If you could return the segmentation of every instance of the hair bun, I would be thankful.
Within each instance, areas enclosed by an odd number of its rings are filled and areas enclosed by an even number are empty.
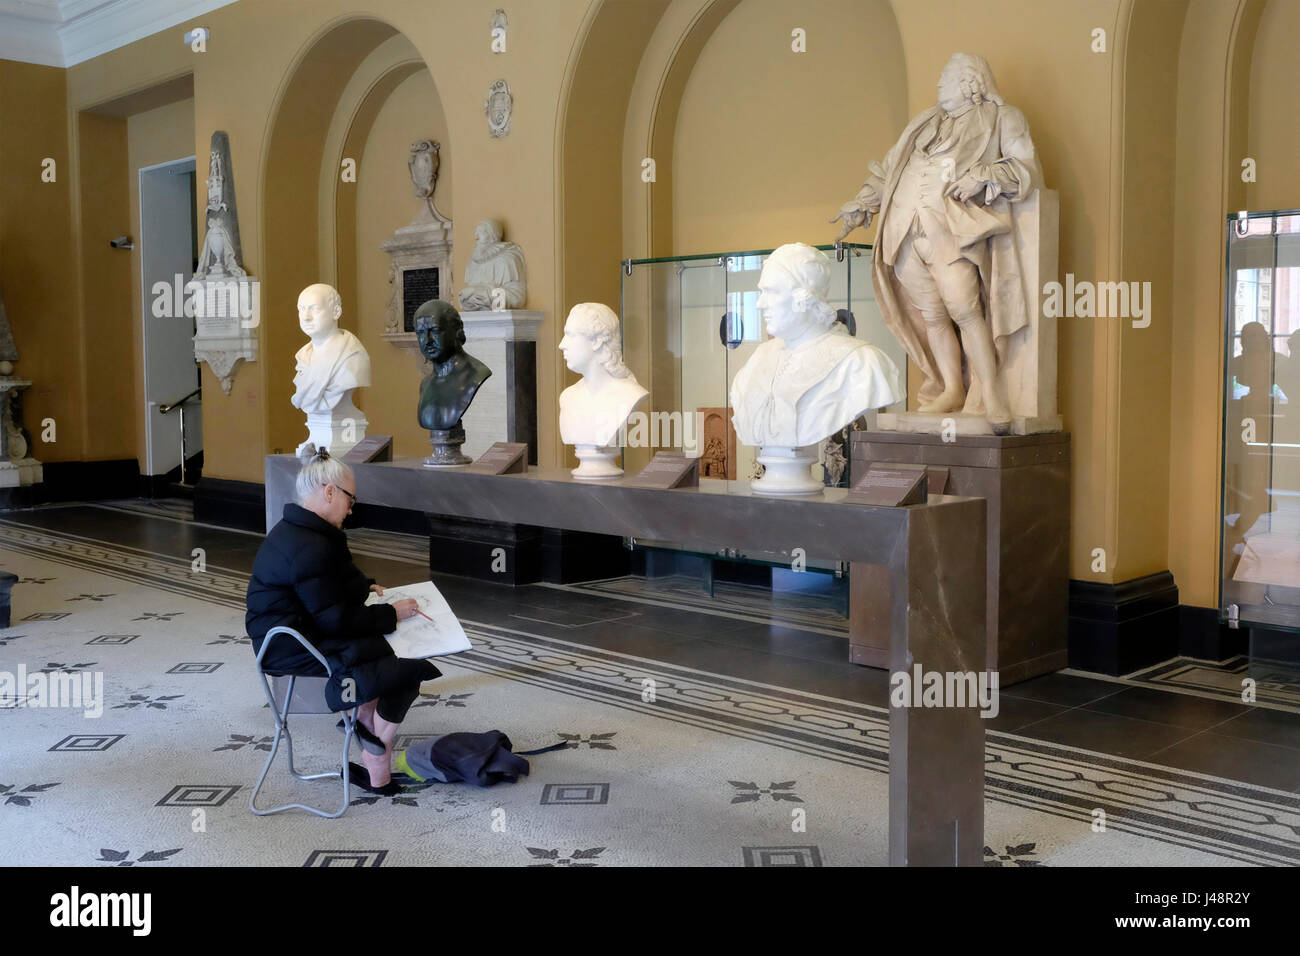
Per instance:
[[[316,461],[326,461],[330,459],[330,455],[327,448],[322,447],[317,450],[313,458]]]

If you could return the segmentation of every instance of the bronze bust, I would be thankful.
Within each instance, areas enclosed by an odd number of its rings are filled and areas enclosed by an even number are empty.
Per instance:
[[[423,464],[431,467],[467,464],[472,460],[460,453],[459,446],[466,440],[461,420],[481,385],[493,373],[486,365],[463,350],[466,338],[461,317],[454,307],[442,300],[428,300],[415,312],[414,325],[420,350],[432,364],[432,371],[421,381],[418,419],[421,427],[429,429],[434,452]]]

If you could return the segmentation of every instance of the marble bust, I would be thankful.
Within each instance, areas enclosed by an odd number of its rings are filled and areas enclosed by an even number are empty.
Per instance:
[[[760,275],[757,307],[771,338],[759,345],[735,377],[731,390],[733,421],[739,442],[762,448],[757,460],[766,467],[764,476],[753,483],[754,490],[766,494],[801,494],[821,492],[823,485],[810,476],[814,456],[799,453],[835,433],[867,411],[895,403],[903,396],[898,369],[885,353],[849,334],[828,302],[832,264],[822,252],[802,243],[783,245],[770,255]]]
[[[505,310],[522,308],[526,295],[526,271],[522,250],[516,243],[502,240],[502,230],[500,224],[492,220],[482,220],[475,229],[476,243],[465,269],[464,285],[459,295],[460,308],[466,311]]]
[[[1038,303],[1026,294],[1022,275],[1025,250],[1038,236],[1023,236],[1013,209],[1042,187],[1043,177],[1025,117],[1001,98],[988,64],[981,56],[959,53],[952,56],[940,75],[937,103],[912,119],[882,163],[870,163],[868,180],[832,221],[844,219],[839,239],[881,217],[872,263],[873,283],[883,319],[923,374],[916,411],[938,415],[961,413],[982,417],[996,435],[1010,432],[1013,419],[1026,415],[1023,399],[1008,388],[1008,355],[1017,332],[1023,339],[1032,324]],[[964,383],[963,369],[969,370],[970,389]]]
[[[314,284],[303,290],[298,297],[299,326],[311,340],[295,353],[296,369],[292,405],[307,413],[309,439],[297,448],[300,453],[308,444],[330,449],[331,454],[341,454],[364,437],[367,421],[351,400],[354,389],[371,385],[370,360],[366,349],[354,334],[338,326],[342,305],[339,293],[328,284]]]
[[[482,384],[493,373],[485,364],[462,349],[466,339],[463,323],[456,309],[443,300],[428,300],[415,312],[414,321],[417,339],[421,352],[432,364],[432,369],[420,384],[418,419],[420,426],[430,430],[434,453],[423,462],[430,467],[465,464],[471,461],[458,450],[466,438],[461,420]]]
[[[578,478],[607,478],[622,475],[622,469],[613,464],[619,432],[629,416],[648,399],[649,392],[640,385],[623,361],[619,317],[607,306],[597,303],[580,303],[571,309],[558,347],[564,356],[567,367],[583,378],[562,392],[559,401],[559,427],[562,441],[573,446],[581,464],[572,474]]]

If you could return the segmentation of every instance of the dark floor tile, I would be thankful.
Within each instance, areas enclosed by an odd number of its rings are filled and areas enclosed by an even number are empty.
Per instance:
[[[1018,683],[1001,691],[1002,695],[1028,698],[1069,707],[1077,707],[1116,693],[1124,689],[1124,684],[1056,673],[1051,673]]]
[[[1213,733],[1221,736],[1247,739],[1293,749],[1300,749],[1300,714],[1256,706],[1248,708],[1246,713],[1213,728]]]
[[[999,711],[996,717],[985,720],[985,730],[1004,732],[1015,732],[1027,726],[1061,713],[1067,710],[1065,706],[1032,699],[1011,696],[1001,691],[998,698]]]
[[[1300,763],[1295,750],[1257,741],[1203,732],[1146,758],[1154,763],[1285,791],[1300,792]]]
[[[1075,708],[1025,726],[1019,732],[1022,736],[1098,752],[1137,759],[1148,759],[1150,755],[1189,736],[1188,730],[1163,724]],[[1006,705],[1005,696],[1001,704]]]
[[[882,670],[860,667],[848,663],[836,664],[756,651],[710,640],[684,640],[673,648],[674,663],[700,670],[882,707],[887,707],[888,674]]]
[[[1118,692],[1083,705],[1089,710],[1162,723],[1193,730],[1205,730],[1243,714],[1250,708],[1246,705],[1144,687],[1126,687]]]
[[[848,637],[836,637],[784,626],[747,623],[744,627],[707,634],[708,639],[717,642],[769,653],[806,659],[838,663],[848,662],[849,656]]]

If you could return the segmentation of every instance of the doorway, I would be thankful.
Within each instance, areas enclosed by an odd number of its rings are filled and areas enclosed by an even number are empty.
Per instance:
[[[146,474],[155,488],[173,481],[186,484],[185,477],[193,479],[200,464],[203,445],[200,367],[194,358],[195,319],[184,312],[184,286],[191,278],[197,261],[196,194],[196,164],[194,157],[139,168],[144,410],[146,418]]]

